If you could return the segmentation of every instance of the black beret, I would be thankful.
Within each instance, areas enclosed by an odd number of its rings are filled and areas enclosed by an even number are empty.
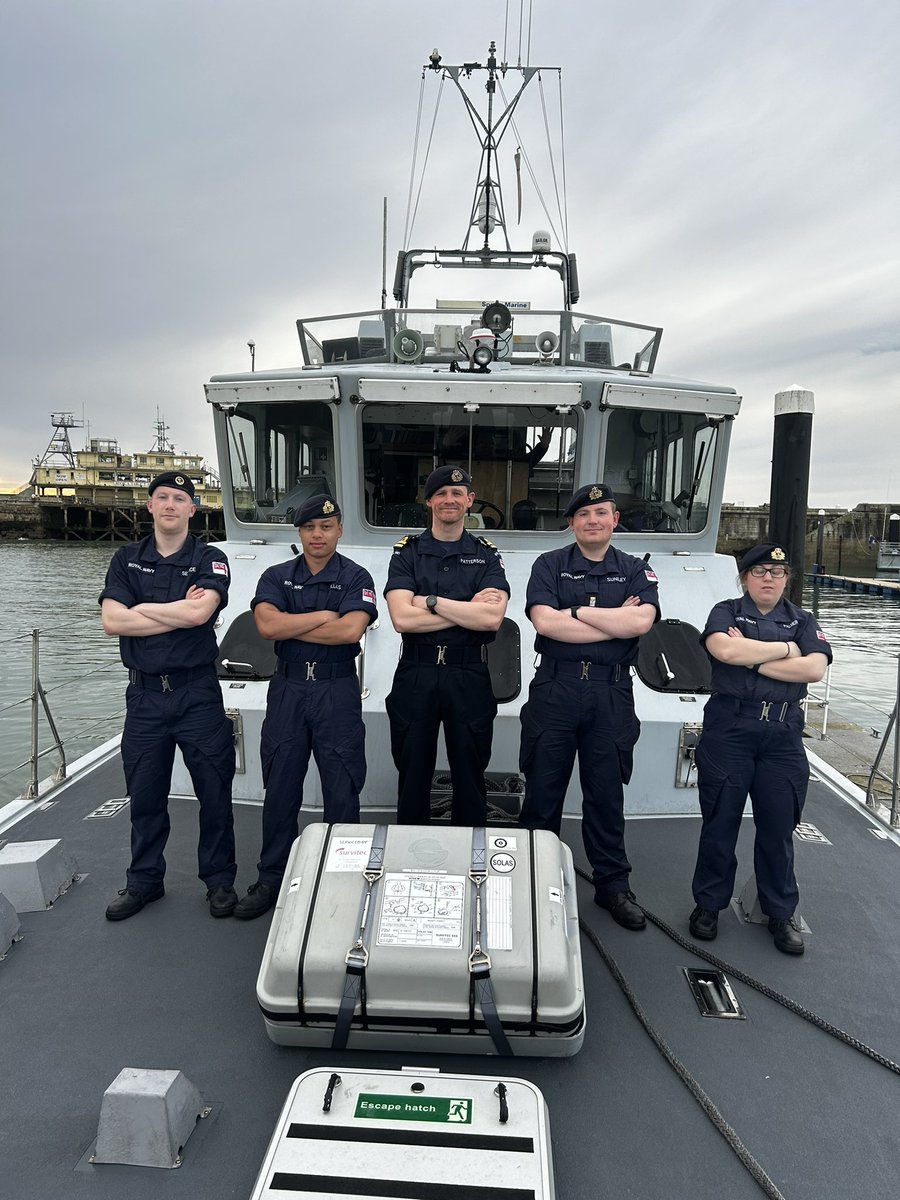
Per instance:
[[[596,503],[609,502],[616,506],[616,499],[612,489],[605,484],[600,483],[585,486],[578,490],[573,496],[564,514],[566,518],[573,516],[579,509]]]
[[[468,472],[462,467],[451,465],[445,465],[437,468],[428,475],[424,488],[424,496],[426,500],[440,489],[446,486],[466,486],[468,490],[472,490],[472,479]]]
[[[738,565],[738,570],[741,575],[753,566],[762,564],[788,566],[788,555],[785,549],[777,544],[766,543],[755,546],[745,553]]]
[[[167,471],[156,476],[149,485],[147,494],[152,495],[157,488],[162,487],[174,488],[186,492],[193,501],[195,494],[193,482],[187,474],[175,471]]]
[[[318,494],[307,499],[294,514],[294,524],[298,527],[309,521],[330,518],[335,518],[339,523],[341,519],[341,509],[332,497],[326,494]]]

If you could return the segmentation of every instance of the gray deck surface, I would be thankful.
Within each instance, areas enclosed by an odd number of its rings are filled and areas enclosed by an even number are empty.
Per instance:
[[[583,1051],[573,1058],[548,1060],[304,1050],[272,1045],[255,1002],[255,980],[270,921],[210,920],[195,868],[196,814],[193,803],[173,800],[165,898],[127,922],[107,923],[102,910],[124,881],[129,831],[127,809],[113,819],[83,820],[103,799],[124,795],[117,761],[66,790],[51,808],[33,813],[3,836],[12,842],[61,836],[86,877],[46,912],[21,915],[24,937],[0,964],[0,1193],[18,1200],[136,1200],[165,1197],[211,1200],[249,1196],[273,1128],[293,1079],[312,1066],[368,1065],[382,1069],[425,1063],[451,1070],[533,1080],[549,1105],[558,1199],[742,1200],[763,1194],[644,1033],[593,946],[583,942],[589,1027]],[[582,914],[617,960],[651,1020],[789,1200],[894,1198],[900,1189],[899,1078],[739,982],[733,984],[749,1020],[721,1021],[701,1018],[680,969],[703,964],[653,926],[638,934],[623,931],[591,903],[591,889],[579,883]],[[900,847],[875,837],[868,818],[814,783],[805,815],[833,844],[797,844],[803,915],[812,931],[802,960],[778,954],[767,931],[723,912],[714,952],[809,1007],[894,1060],[900,1060]],[[96,1134],[102,1093],[124,1066],[182,1069],[214,1110],[187,1142],[184,1165],[176,1170],[88,1165],[84,1157]],[[627,824],[634,889],[644,906],[685,933],[698,822],[690,819],[644,819]],[[261,810],[240,805],[236,809],[240,892],[255,878]],[[752,825],[743,822],[739,884],[750,873]],[[577,822],[566,829],[577,856],[583,862]]]

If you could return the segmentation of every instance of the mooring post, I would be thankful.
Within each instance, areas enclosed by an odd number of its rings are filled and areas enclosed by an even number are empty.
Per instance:
[[[814,572],[818,575],[824,574],[824,558],[823,551],[824,531],[825,509],[818,509],[816,560],[814,567]]]
[[[785,547],[793,570],[788,595],[792,601],[799,604],[802,598],[805,557],[806,523],[814,397],[811,391],[795,386],[776,394],[769,520],[769,540]]]

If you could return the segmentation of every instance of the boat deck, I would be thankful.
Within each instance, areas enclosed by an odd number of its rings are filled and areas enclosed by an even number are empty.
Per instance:
[[[212,921],[195,873],[196,811],[191,802],[173,801],[165,898],[126,923],[106,922],[103,908],[123,883],[129,835],[127,809],[110,818],[84,820],[103,800],[124,795],[120,765],[115,759],[67,788],[52,807],[36,810],[3,835],[10,842],[61,836],[84,877],[47,911],[21,915],[23,938],[0,964],[3,1036],[0,1040],[0,1153],[4,1193],[19,1200],[141,1200],[163,1196],[210,1200],[249,1196],[275,1123],[293,1079],[311,1067],[433,1065],[449,1070],[530,1079],[541,1089],[549,1107],[558,1199],[747,1200],[764,1194],[648,1037],[592,944],[583,941],[588,1020],[584,1049],[573,1058],[545,1060],[305,1050],[275,1046],[267,1039],[255,997],[255,981],[269,922]],[[591,903],[591,888],[579,883],[583,918],[614,957],[651,1022],[788,1200],[896,1196],[900,1078],[747,986],[731,980],[747,1020],[703,1019],[680,969],[704,963],[653,925],[639,934],[623,931]],[[802,914],[811,928],[804,958],[778,954],[765,927],[742,924],[730,909],[721,915],[719,940],[705,947],[894,1059],[900,1061],[900,922],[897,917],[899,846],[863,813],[814,781],[804,817],[829,840],[797,842]],[[179,1170],[89,1164],[103,1092],[123,1067],[180,1068],[213,1109],[188,1140]],[[630,820],[628,842],[635,891],[645,907],[685,934],[698,821],[687,818]],[[254,879],[260,823],[258,806],[236,805],[240,892]],[[741,830],[739,882],[750,872],[750,820]],[[583,863],[578,824],[571,820],[565,833]]]

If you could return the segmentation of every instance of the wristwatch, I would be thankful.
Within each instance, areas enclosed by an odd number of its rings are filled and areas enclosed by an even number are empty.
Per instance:
[[[570,611],[573,618],[577,620],[580,618],[578,618],[579,604],[571,607]]]
[[[426,597],[426,607],[430,613],[435,614],[438,597],[435,595],[430,595]]]

